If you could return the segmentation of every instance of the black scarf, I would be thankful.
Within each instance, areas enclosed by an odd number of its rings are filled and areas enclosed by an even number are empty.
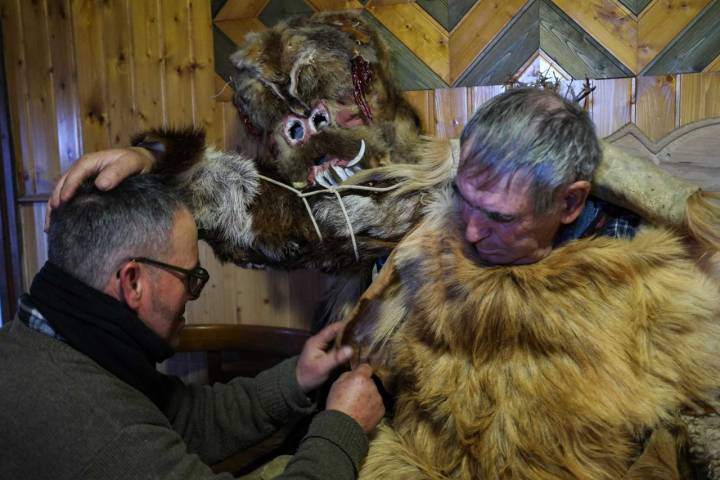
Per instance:
[[[172,385],[171,378],[156,371],[155,364],[172,356],[174,352],[171,346],[144,324],[130,308],[112,297],[85,284],[47,261],[33,280],[30,290],[30,301],[57,333],[62,336],[69,345],[89,357],[102,367],[152,400],[161,410],[165,407]]]

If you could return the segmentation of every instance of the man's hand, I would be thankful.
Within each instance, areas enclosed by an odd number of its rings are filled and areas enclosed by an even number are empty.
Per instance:
[[[326,410],[336,410],[346,414],[356,421],[366,433],[370,433],[376,426],[385,413],[383,401],[372,378],[372,368],[367,364],[361,364],[352,371],[343,373],[333,384],[328,395],[326,406]]]
[[[338,333],[343,327],[343,323],[336,323],[328,326],[307,340],[299,357],[296,369],[297,380],[303,392],[308,393],[321,385],[328,379],[330,374],[335,368],[349,360],[352,354],[352,349],[348,346],[338,349],[334,347],[326,352],[327,346],[333,341]]]
[[[45,220],[45,230],[49,229],[49,220],[52,209],[58,207],[73,196],[82,182],[93,175],[97,175],[95,186],[100,190],[110,190],[119,184],[124,179],[134,174],[149,172],[153,167],[155,160],[151,152],[143,148],[137,147],[129,147],[125,148],[105,150],[84,155],[59,179],[48,202],[48,207]]]

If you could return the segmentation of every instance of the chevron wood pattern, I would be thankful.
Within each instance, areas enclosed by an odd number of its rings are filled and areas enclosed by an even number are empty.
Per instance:
[[[643,72],[650,75],[656,75],[668,72],[678,73],[685,72],[699,72],[718,54],[718,46],[720,42],[720,0],[712,0],[690,23],[658,56]]]
[[[417,56],[423,60],[432,70],[446,82],[449,83],[448,43],[448,32],[415,2],[384,5],[371,4],[367,7],[369,12],[378,20]]]
[[[665,47],[669,45],[676,36],[709,4],[711,0],[662,0],[653,2],[642,14],[641,21],[638,22],[638,70],[645,68]],[[673,22],[669,22],[668,18],[672,18]]]
[[[720,55],[719,55],[703,70],[706,72],[711,72],[720,71]]]
[[[453,60],[450,64],[451,80],[454,83],[488,45],[495,39],[511,20],[517,17],[526,1],[523,0],[482,0],[477,2],[454,29],[450,38],[450,55]],[[531,49],[535,49],[538,47],[532,44]]]
[[[373,0],[225,0],[215,0],[215,25],[237,46],[246,32],[267,28],[288,15],[345,9],[363,11],[363,15],[382,27],[382,33],[395,55],[396,77],[402,78],[403,88],[410,89],[499,84],[522,75],[520,68],[540,50],[573,77],[602,79],[716,70],[720,54],[720,0]],[[221,65],[228,60],[216,56],[217,72],[225,76],[233,68]]]

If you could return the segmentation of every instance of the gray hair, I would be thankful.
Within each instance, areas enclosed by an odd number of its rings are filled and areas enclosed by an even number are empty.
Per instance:
[[[94,288],[101,290],[124,260],[137,256],[157,257],[168,250],[175,214],[186,207],[178,193],[162,182],[159,176],[152,175],[141,175],[128,178],[112,190],[105,192],[97,190],[93,184],[94,178],[84,182],[74,197],[51,213],[48,235],[48,260],[58,267]]]
[[[551,91],[532,88],[521,88],[511,90],[490,100],[477,111],[461,133],[462,156],[458,171],[469,176],[488,175],[487,183],[491,184],[500,179],[520,173],[530,179],[530,193],[533,199],[536,214],[546,213],[553,207],[556,195],[560,188],[578,180],[590,180],[601,158],[601,151],[594,127],[589,115],[576,104],[568,101]]]

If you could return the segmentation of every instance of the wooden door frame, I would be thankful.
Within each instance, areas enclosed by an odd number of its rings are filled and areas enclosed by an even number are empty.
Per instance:
[[[8,107],[8,94],[5,74],[4,51],[2,29],[0,25],[0,158],[1,162],[0,175],[0,190],[2,194],[0,200],[0,298],[2,305],[2,316],[0,322],[9,322],[15,314],[17,306],[17,300],[22,288],[19,234],[15,183],[14,178],[14,158],[10,133],[10,119]]]

